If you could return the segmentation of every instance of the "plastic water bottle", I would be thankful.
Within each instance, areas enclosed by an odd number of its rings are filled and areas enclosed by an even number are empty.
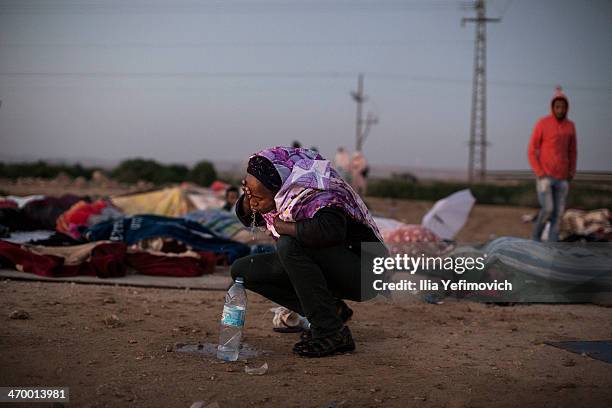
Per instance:
[[[219,342],[217,350],[217,358],[228,361],[236,361],[239,354],[244,324],[247,302],[246,292],[243,283],[243,278],[236,278],[235,283],[231,286],[226,295],[220,327]]]

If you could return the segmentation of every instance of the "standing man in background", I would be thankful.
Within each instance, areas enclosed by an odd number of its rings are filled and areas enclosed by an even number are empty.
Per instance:
[[[334,167],[339,174],[346,182],[351,183],[351,168],[350,157],[349,153],[343,146],[339,146],[337,149],[334,160]]]
[[[351,185],[355,191],[362,197],[365,197],[367,190],[367,177],[369,172],[369,168],[368,163],[365,157],[362,152],[358,151],[353,153],[350,165],[351,171]]]
[[[528,149],[528,156],[530,164],[537,178],[536,183],[538,198],[541,208],[537,217],[532,238],[539,242],[546,223],[550,221],[548,241],[553,242],[558,241],[559,225],[564,212],[569,183],[575,177],[577,152],[576,141],[576,133],[574,123],[567,118],[569,106],[568,100],[559,85],[551,101],[551,114],[540,119],[536,124],[532,134]]]

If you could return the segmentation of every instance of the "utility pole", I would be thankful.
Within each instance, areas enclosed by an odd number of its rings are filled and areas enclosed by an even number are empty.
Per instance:
[[[356,151],[361,151],[364,143],[369,133],[371,126],[378,123],[378,117],[370,112],[368,113],[365,122],[362,118],[363,114],[363,103],[367,100],[367,96],[364,94],[363,87],[363,74],[359,74],[357,91],[352,91],[351,94],[357,105],[356,118]],[[362,127],[365,123],[365,128]]]
[[[468,179],[471,184],[474,180],[483,181],[486,175],[486,150],[487,146],[486,133],[486,23],[501,22],[501,18],[486,18],[486,11],[485,0],[476,0],[474,7],[477,13],[476,18],[464,18],[460,21],[463,27],[467,21],[476,23],[476,30],[474,60],[473,87],[470,129],[468,174]]]
[[[364,128],[362,133],[360,147],[363,147],[363,143],[364,144],[366,139],[369,134],[372,125],[376,125],[379,121],[378,117],[374,114],[370,112],[368,112],[366,116],[365,123],[365,128]]]
[[[357,105],[356,116],[356,151],[361,151],[363,142],[362,137],[362,110],[363,104],[368,97],[363,93],[363,74],[358,74],[358,84],[357,91],[351,92],[351,95],[355,101]]]

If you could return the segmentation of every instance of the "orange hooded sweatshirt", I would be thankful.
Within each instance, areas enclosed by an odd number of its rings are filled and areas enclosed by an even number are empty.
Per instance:
[[[530,164],[537,177],[547,176],[551,176],[557,179],[564,180],[572,179],[575,176],[577,151],[576,142],[576,133],[574,123],[566,117],[563,120],[559,121],[552,112],[552,106],[555,100],[560,99],[565,100],[567,104],[569,113],[569,104],[568,100],[559,87],[556,92],[551,101],[551,114],[540,119],[536,124],[532,134],[528,149],[528,156]]]

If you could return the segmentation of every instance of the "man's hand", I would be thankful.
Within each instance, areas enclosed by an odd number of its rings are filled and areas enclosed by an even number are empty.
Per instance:
[[[250,214],[252,211],[252,207],[256,207],[258,203],[252,198],[252,194],[250,189],[247,185],[245,180],[243,179],[241,182],[242,186],[242,190],[245,197],[243,200],[243,213],[246,214]]]
[[[276,231],[279,235],[288,235],[294,237],[297,235],[296,223],[292,222],[286,222],[280,219],[280,215],[277,215],[274,219],[273,225]]]

